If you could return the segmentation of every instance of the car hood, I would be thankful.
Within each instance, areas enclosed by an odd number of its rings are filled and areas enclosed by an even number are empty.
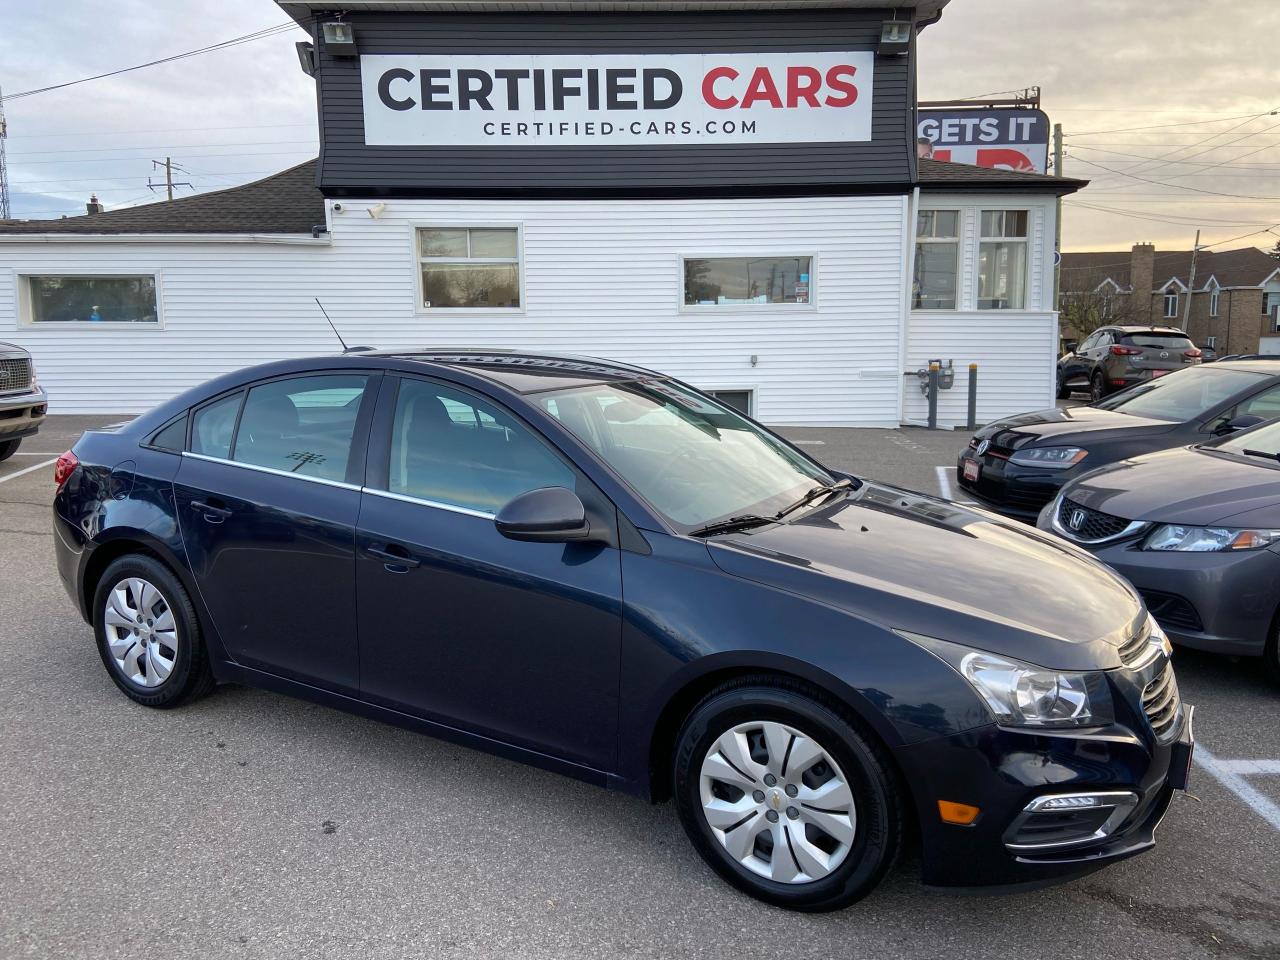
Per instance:
[[[1052,408],[1005,418],[987,425],[976,433],[976,437],[990,439],[996,446],[1013,449],[1041,440],[1064,440],[1086,434],[1099,438],[1119,431],[1127,435],[1163,434],[1177,428],[1177,423],[1161,420],[1134,416],[1089,406],[1066,408]]]
[[[1280,464],[1229,455],[1210,448],[1184,447],[1128,459],[1087,474],[1065,489],[1063,494],[1082,506],[1131,520],[1207,525],[1246,515],[1254,522],[1280,526]]]
[[[840,500],[793,521],[713,539],[707,543],[713,559],[725,572],[833,605],[888,628],[935,637],[1057,669],[1086,670],[1120,666],[1116,648],[1142,624],[1146,612],[1133,589],[1096,559],[1066,542],[986,512],[885,485],[867,483]]]

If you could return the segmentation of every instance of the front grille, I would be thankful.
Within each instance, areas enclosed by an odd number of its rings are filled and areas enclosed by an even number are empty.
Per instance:
[[[1146,658],[1150,639],[1150,629],[1140,629],[1121,645],[1118,651],[1119,657],[1122,663],[1127,666],[1132,666]]]
[[[1185,598],[1177,595],[1156,591],[1143,590],[1139,591],[1152,615],[1161,625],[1176,628],[1180,628],[1196,632],[1203,632],[1203,623],[1193,604]]]
[[[1172,667],[1167,662],[1162,672],[1153,679],[1143,691],[1142,700],[1144,713],[1158,739],[1164,739],[1172,730],[1177,720],[1180,704],[1179,694]]]
[[[1129,520],[1087,508],[1069,499],[1064,497],[1060,504],[1058,512],[1058,524],[1074,538],[1083,541],[1098,541],[1117,536],[1129,526]]]
[[[29,358],[18,358],[0,359],[0,394],[25,392],[30,389],[32,380],[32,364]]]

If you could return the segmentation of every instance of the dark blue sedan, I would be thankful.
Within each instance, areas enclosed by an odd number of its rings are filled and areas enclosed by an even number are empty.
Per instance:
[[[252,684],[363,714],[657,800],[673,797],[692,843],[721,876],[757,898],[801,910],[835,909],[866,895],[891,867],[908,832],[922,837],[924,881],[943,885],[1001,885],[1069,878],[1146,850],[1191,761],[1190,708],[1181,704],[1165,638],[1131,587],[1081,550],[1033,529],[954,504],[834,472],[708,396],[651,371],[588,359],[490,353],[365,353],[283,362],[231,374],[183,395],[118,430],[87,432],[56,466],[55,526],[59,571],[119,689],[141,705],[174,708],[228,681]]]

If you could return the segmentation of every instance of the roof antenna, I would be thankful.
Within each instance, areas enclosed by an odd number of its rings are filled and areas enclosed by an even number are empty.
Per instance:
[[[317,296],[314,299],[329,325],[342,346],[344,354],[371,351],[374,347],[364,346],[348,347],[338,330]]]

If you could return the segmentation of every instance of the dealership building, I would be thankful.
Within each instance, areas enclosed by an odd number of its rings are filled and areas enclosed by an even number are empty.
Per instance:
[[[903,6],[854,0],[756,0],[709,2],[282,1],[281,6],[314,36],[299,55],[318,86],[320,158],[241,188],[54,221],[0,221],[0,337],[31,349],[54,412],[138,412],[209,376],[255,362],[335,350],[336,343],[314,300],[319,298],[348,343],[386,347],[515,348],[606,357],[668,371],[774,424],[885,426],[923,420],[927,410],[916,372],[934,359],[955,366],[954,387],[941,395],[940,420],[963,422],[968,364],[979,363],[978,416],[984,420],[1052,403],[1058,328],[1053,299],[1055,204],[1080,181],[918,158],[915,107],[916,35],[941,17],[946,0]]]

